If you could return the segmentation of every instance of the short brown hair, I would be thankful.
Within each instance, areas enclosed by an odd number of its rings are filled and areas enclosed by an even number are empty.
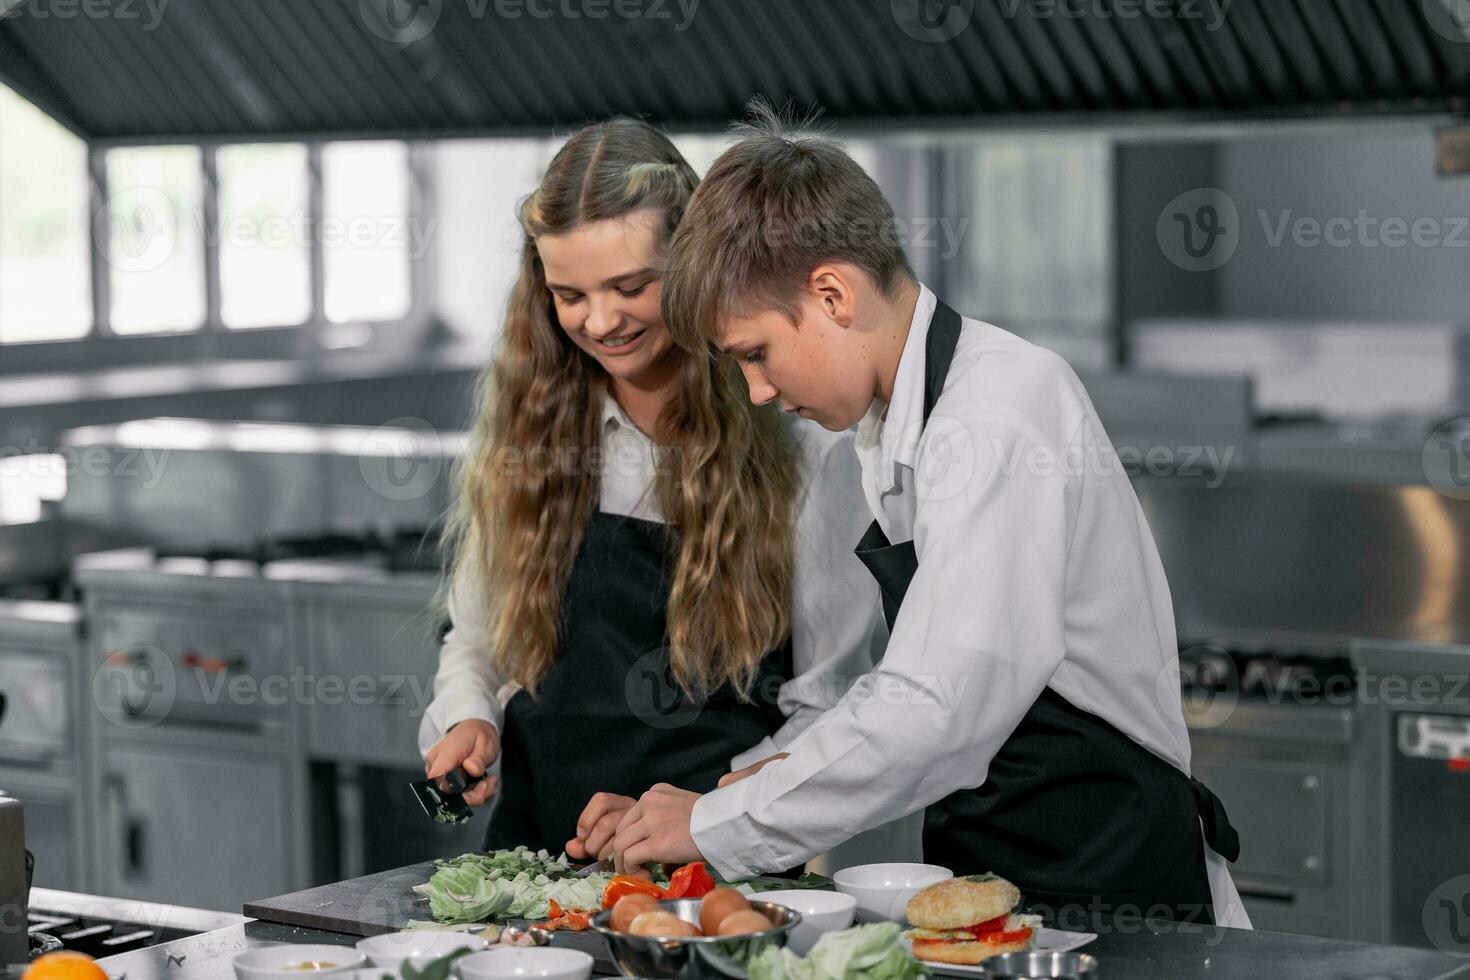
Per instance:
[[[747,122],[733,127],[740,139],[715,162],[693,196],[674,236],[662,299],[665,321],[676,342],[688,351],[706,351],[717,336],[720,318],[776,309],[795,322],[799,315],[798,297],[812,269],[825,262],[844,261],[863,269],[887,295],[913,273],[900,241],[893,210],[872,178],[835,142],[789,121],[764,98],[750,103]]]

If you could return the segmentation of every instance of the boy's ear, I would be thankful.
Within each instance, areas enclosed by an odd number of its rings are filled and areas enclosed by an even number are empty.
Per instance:
[[[809,277],[808,287],[812,295],[821,305],[829,318],[843,327],[851,326],[856,313],[856,298],[849,270],[837,264],[823,264],[814,269]]]

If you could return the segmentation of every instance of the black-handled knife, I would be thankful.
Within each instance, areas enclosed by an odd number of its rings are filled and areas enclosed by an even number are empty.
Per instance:
[[[461,824],[470,820],[473,812],[462,797],[466,791],[483,780],[486,776],[472,777],[460,767],[442,777],[448,788],[447,792],[440,788],[437,781],[428,779],[411,782],[410,787],[426,814],[437,823]]]

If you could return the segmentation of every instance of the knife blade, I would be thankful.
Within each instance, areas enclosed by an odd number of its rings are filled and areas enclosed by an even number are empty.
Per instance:
[[[611,856],[587,865],[579,869],[575,872],[574,876],[585,878],[597,873],[612,873],[615,869],[613,860]]]

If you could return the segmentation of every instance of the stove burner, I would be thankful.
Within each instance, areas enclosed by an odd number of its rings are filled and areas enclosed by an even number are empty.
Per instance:
[[[255,565],[259,569],[272,562],[302,559],[380,557],[389,572],[437,572],[442,565],[436,532],[421,528],[382,532],[345,533],[335,532],[313,535],[264,538],[251,545],[208,543],[196,546],[164,546],[154,550],[155,560],[190,559],[211,563],[236,562]]]
[[[51,913],[41,910],[31,910],[28,915],[28,932],[31,937],[32,956],[61,949],[82,952],[95,958],[103,957],[172,941],[194,934],[186,930],[85,916]]]

